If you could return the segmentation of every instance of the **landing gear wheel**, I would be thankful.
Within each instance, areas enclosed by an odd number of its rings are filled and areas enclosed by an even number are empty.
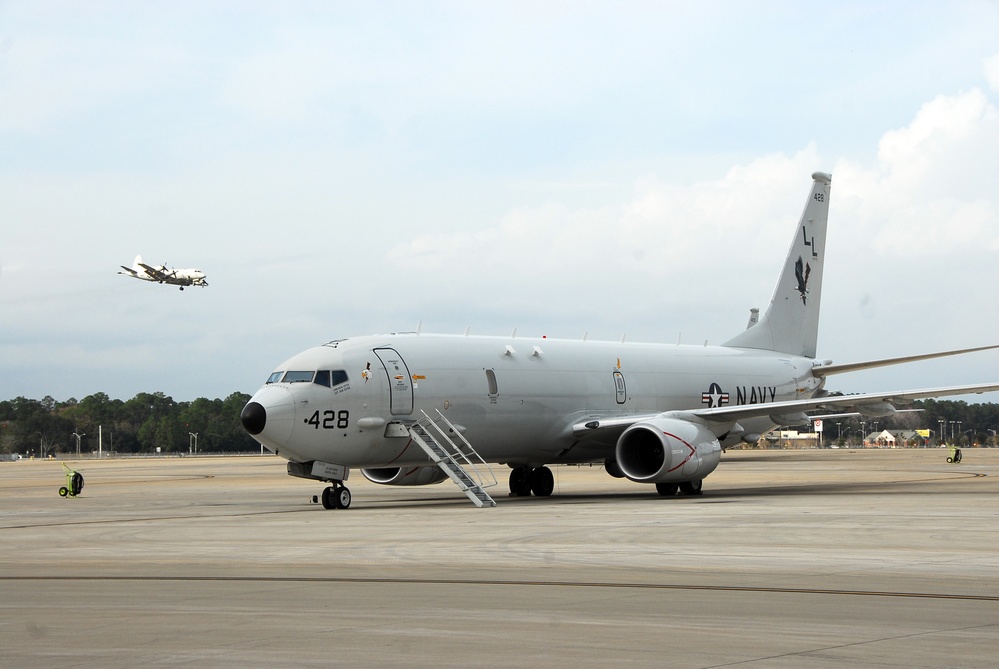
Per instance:
[[[702,480],[694,480],[692,481],[683,482],[679,484],[679,489],[682,494],[687,495],[694,496],[702,494]]]
[[[656,483],[656,489],[659,495],[666,497],[671,497],[676,495],[679,488],[678,484],[674,483]]]
[[[341,509],[346,509],[350,507],[351,501],[351,493],[349,489],[341,486],[337,490],[334,495],[335,507]]]
[[[520,466],[512,468],[509,479],[510,496],[531,496],[531,484],[530,469],[524,466]]]
[[[554,489],[554,479],[552,471],[548,467],[542,466],[532,470],[529,477],[531,490],[537,497],[546,497],[551,495]]]
[[[331,510],[335,508],[335,503],[333,495],[334,491],[334,487],[326,487],[322,492],[321,498],[323,507],[328,510]]]

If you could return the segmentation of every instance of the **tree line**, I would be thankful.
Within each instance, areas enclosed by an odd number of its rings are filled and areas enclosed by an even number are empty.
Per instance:
[[[855,416],[832,418],[824,420],[823,442],[848,446],[861,445],[864,439],[884,430],[895,431],[929,430],[929,437],[915,437],[905,445],[912,446],[951,444],[967,447],[972,446],[999,446],[996,432],[999,428],[999,404],[991,403],[971,404],[961,401],[928,399],[914,402],[911,407],[899,407],[917,411],[902,411],[887,417],[871,417]]]
[[[21,397],[0,402],[0,453],[30,455],[45,457],[59,453],[76,453],[78,438],[81,454],[97,452],[100,432],[101,449],[106,453],[187,453],[193,451],[196,443],[198,452],[228,453],[239,452],[259,452],[259,445],[240,427],[239,414],[251,396],[236,391],[223,400],[201,398],[188,402],[178,402],[160,392],[138,394],[130,400],[111,399],[105,392],[59,403],[48,395],[40,400]]]
[[[106,453],[186,453],[192,451],[217,453],[259,452],[259,445],[240,427],[239,414],[251,396],[236,391],[224,399],[199,399],[189,402],[178,402],[160,392],[139,394],[127,401],[112,399],[103,393],[59,402],[48,396],[38,400],[21,397],[0,402],[0,453],[45,456],[61,453],[76,453],[78,438],[81,454],[98,451],[98,431]],[[922,411],[901,413],[885,418],[846,417],[825,420],[824,441],[850,445],[862,443],[864,436],[880,430],[930,430],[928,444],[953,443],[960,445],[996,445],[999,426],[999,404],[968,404],[963,401],[925,400],[914,403],[913,407]]]

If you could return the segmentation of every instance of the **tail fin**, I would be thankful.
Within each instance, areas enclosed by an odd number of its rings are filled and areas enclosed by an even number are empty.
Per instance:
[[[768,350],[809,357],[816,356],[818,325],[831,179],[831,175],[818,172],[812,175],[813,183],[781,274],[768,309],[756,324],[726,342],[723,346]]]
[[[141,255],[137,255],[133,263],[132,269],[138,272],[144,271],[141,265],[142,262]]]

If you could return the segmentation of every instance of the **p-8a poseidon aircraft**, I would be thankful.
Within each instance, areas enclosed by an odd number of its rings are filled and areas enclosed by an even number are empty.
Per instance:
[[[387,485],[425,485],[452,478],[478,507],[496,504],[483,488],[496,482],[487,463],[507,464],[511,494],[547,496],[554,491],[551,464],[602,463],[610,475],[653,485],[660,495],[700,494],[703,479],[718,467],[723,449],[743,442],[752,443],[775,426],[805,423],[807,411],[856,412],[869,416],[887,416],[916,399],[999,390],[999,383],[839,396],[824,390],[825,379],[838,373],[995,348],[991,346],[848,364],[816,359],[816,350],[831,176],[816,172],[770,305],[762,316],[721,346],[706,346],[412,333],[399,333],[336,340],[305,351],[281,363],[241,411],[241,424],[258,442],[287,460],[290,475],[327,482],[322,498],[325,508],[348,508],[352,495],[344,483],[353,467],[371,481]]]

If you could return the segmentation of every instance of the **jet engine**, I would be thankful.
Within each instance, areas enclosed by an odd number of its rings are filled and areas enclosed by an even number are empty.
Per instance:
[[[722,450],[718,438],[704,426],[677,418],[656,418],[631,425],[620,436],[616,445],[616,462],[625,476],[632,481],[644,483],[676,483],[703,479],[719,465]]]
[[[434,466],[402,467],[361,469],[362,475],[371,482],[384,485],[401,486],[419,486],[439,483],[447,478],[447,474],[438,467]]]

